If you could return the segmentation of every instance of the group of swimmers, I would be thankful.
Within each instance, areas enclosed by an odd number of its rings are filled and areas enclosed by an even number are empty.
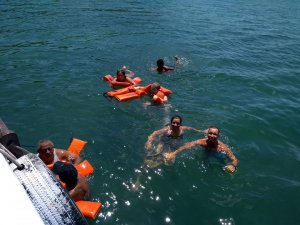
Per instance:
[[[223,167],[226,171],[231,173],[235,172],[238,165],[238,160],[228,146],[219,140],[220,130],[216,127],[211,127],[205,130],[199,130],[195,128],[182,125],[182,119],[180,115],[176,115],[171,118],[170,124],[169,124],[163,128],[153,132],[149,137],[145,145],[145,149],[151,149],[153,141],[156,137],[159,137],[159,142],[156,148],[156,154],[163,154],[163,159],[166,164],[174,163],[175,161],[176,155],[188,149],[199,146],[203,147],[207,154],[212,154],[222,160],[229,159],[230,163]],[[185,143],[182,147],[178,147],[178,142],[175,140],[182,139],[184,132],[189,130],[204,133],[208,137]],[[149,160],[146,156],[145,163],[154,167],[159,164],[153,165],[153,161]],[[170,150],[174,150],[170,152]]]
[[[162,90],[161,85],[157,82],[155,82],[150,85],[146,87],[143,87],[137,86],[139,82],[137,82],[134,77],[133,79],[134,74],[135,73],[130,70],[129,71],[125,65],[121,69],[117,70],[115,77],[111,80],[110,81],[110,86],[114,89],[118,89],[121,87],[127,86],[127,85],[134,89],[134,91],[138,90],[142,90],[147,91],[151,98],[151,103],[156,104],[162,104],[167,103],[168,99],[167,94]],[[155,70],[160,73],[169,72],[175,71],[175,67],[173,67],[165,65],[165,63],[163,59],[158,59],[157,62],[157,66]],[[180,57],[176,56],[175,57],[176,64],[179,64],[179,58]],[[140,80],[138,79],[138,81],[142,81]]]
[[[191,127],[182,125],[182,116],[176,115],[171,118],[170,124],[152,133],[148,138],[145,144],[145,148],[148,150],[152,149],[153,145],[154,139],[158,137],[158,144],[155,148],[155,156],[159,155],[162,156],[162,161],[166,164],[171,164],[175,162],[175,159],[178,154],[188,149],[199,146],[203,147],[206,153],[211,153],[222,159],[228,158],[231,162],[223,168],[228,172],[232,173],[235,172],[238,165],[238,160],[228,146],[219,140],[220,129],[216,127],[211,127],[205,130],[201,130]],[[83,200],[88,200],[90,193],[90,189],[88,184],[86,178],[79,174],[74,166],[78,165],[82,161],[80,156],[70,153],[72,152],[54,148],[53,142],[49,140],[40,140],[37,145],[37,149],[38,155],[43,162],[47,165],[53,164],[53,171],[56,175],[57,179],[66,184],[66,188],[74,201]],[[178,140],[181,140],[185,131],[193,131],[206,134],[206,137],[194,141],[188,142],[179,147],[179,143]],[[119,82],[125,81],[131,83],[132,85],[136,85],[133,79],[134,73],[123,66],[123,69],[117,71],[117,77],[114,79]],[[157,72],[164,72],[175,71],[174,67],[165,66],[163,60],[159,59],[157,62]],[[161,163],[157,162],[153,164],[153,160],[148,158],[154,155],[147,154],[145,160],[146,165],[153,167],[159,166]],[[156,82],[151,85],[151,90],[154,99],[160,88],[159,84]],[[179,63],[179,59],[176,55],[176,63]],[[167,146],[167,151],[165,150]]]
[[[154,132],[149,136],[145,146],[146,149],[151,149],[152,143],[154,138],[159,137],[159,142],[154,153],[155,156],[162,155],[163,159],[166,164],[174,163],[175,161],[176,155],[190,148],[200,146],[205,149],[207,153],[212,153],[219,158],[223,159],[228,158],[232,162],[224,167],[225,170],[231,173],[235,171],[238,164],[238,160],[237,159],[227,145],[226,145],[218,139],[220,134],[219,128],[215,127],[211,127],[205,130],[200,130],[190,127],[186,126],[182,126],[182,118],[177,115],[172,117],[169,125],[161,129]],[[205,133],[207,137],[190,142],[186,143],[182,146],[178,148],[178,141],[176,140],[181,139],[185,130],[193,130],[193,131]],[[122,82],[128,82],[132,84],[132,87],[136,85],[132,78],[134,74],[133,72],[129,70],[124,66],[121,70],[118,70],[116,76],[115,81]],[[162,96],[159,96],[160,87],[160,83],[154,82],[151,86],[150,94],[152,98],[152,102],[156,103],[156,100],[161,98]],[[163,59],[158,59],[156,71],[160,73],[169,72],[175,71],[175,67],[166,66]],[[148,153],[144,162],[152,167],[155,167],[161,164],[156,161],[150,160],[148,156],[154,156]],[[164,99],[158,102],[161,104],[168,102],[167,96],[163,96]],[[180,63],[178,56],[175,56],[176,64]],[[174,152],[168,152],[173,148]]]

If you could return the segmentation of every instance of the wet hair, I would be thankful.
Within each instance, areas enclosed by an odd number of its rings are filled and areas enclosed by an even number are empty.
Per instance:
[[[77,184],[77,179],[78,173],[75,167],[71,164],[67,164],[60,161],[59,161],[55,163],[53,167],[53,172],[58,175],[61,181],[65,183],[66,183],[68,189],[73,189]]]
[[[162,59],[158,59],[157,62],[157,66],[159,67],[163,67],[164,65],[164,60]]]
[[[182,124],[182,117],[178,115],[175,115],[171,118],[170,123],[172,123],[172,121],[176,118],[178,118],[180,120],[180,124]]]
[[[160,84],[158,82],[154,82],[151,86],[151,90],[156,89],[156,90],[160,90]]]
[[[220,129],[218,127],[214,126],[211,126],[207,129],[217,129],[218,131],[218,136],[220,133]]]
[[[116,75],[117,74],[120,72],[125,76],[126,76],[125,71],[123,70],[117,70],[117,71]]]
[[[53,142],[47,139],[42,139],[44,140],[40,140],[37,144],[36,148],[38,153],[40,152],[42,145],[46,144],[47,143],[52,144],[52,146],[54,146]]]

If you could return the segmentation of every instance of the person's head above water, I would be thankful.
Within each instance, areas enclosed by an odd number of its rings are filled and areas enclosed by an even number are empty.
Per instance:
[[[151,91],[154,95],[155,94],[160,90],[160,84],[158,82],[154,82],[151,86]]]
[[[157,62],[157,67],[162,68],[160,67],[164,67],[164,60],[162,59],[158,59]]]
[[[40,140],[37,144],[37,151],[39,155],[39,156],[46,165],[47,163],[47,165],[52,163],[54,159],[54,145],[52,141],[46,139],[44,140]]]
[[[171,119],[170,123],[171,121],[171,126],[176,127],[180,127],[182,123],[182,117],[178,115],[174,115]]]
[[[124,70],[117,70],[116,77],[117,75],[117,80],[120,81],[126,81],[126,75]]]
[[[208,129],[207,136],[208,140],[212,142],[218,141],[216,140],[220,137],[219,136],[220,131],[218,127],[211,127]]]
[[[53,172],[60,177],[58,178],[67,185],[68,189],[72,189],[76,186],[78,173],[75,167],[71,164],[67,164],[60,161],[59,161],[55,163],[53,167]]]

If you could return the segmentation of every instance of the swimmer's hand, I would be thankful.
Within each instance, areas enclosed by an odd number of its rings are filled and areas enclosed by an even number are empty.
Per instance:
[[[227,172],[231,173],[235,172],[236,168],[236,167],[230,164],[230,165],[225,166],[224,168]]]
[[[166,164],[173,164],[175,161],[176,155],[173,151],[172,153],[167,153],[163,154],[164,160]]]
[[[145,144],[145,148],[148,149],[152,148],[151,147],[151,142],[149,141],[148,140]]]
[[[196,129],[197,132],[207,134],[208,133],[208,129],[204,130],[200,130]]]
[[[177,64],[179,64],[179,59],[178,55],[175,55],[174,57],[176,61]]]

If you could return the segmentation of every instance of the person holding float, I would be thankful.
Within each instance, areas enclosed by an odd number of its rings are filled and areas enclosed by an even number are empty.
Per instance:
[[[154,82],[151,86],[151,88],[150,95],[152,99],[151,99],[153,103],[158,104],[163,104],[167,103],[168,99],[167,95],[162,91],[164,90],[161,90],[161,86],[158,82]]]
[[[127,82],[131,84],[132,85],[136,85],[135,81],[128,76],[126,74],[124,70],[117,70],[116,75],[116,76],[112,82]]]
[[[127,69],[126,66],[123,66],[122,69],[116,71],[116,77],[112,77],[114,76],[108,74],[103,77],[104,80],[110,83],[110,85],[113,89],[117,89],[126,87],[139,84],[141,81],[142,83],[142,79],[138,77],[133,78],[134,74],[132,71]]]
[[[37,144],[37,150],[39,158],[47,165],[49,165],[53,164],[58,161],[65,161],[75,165],[77,165],[81,162],[81,158],[79,154],[75,154],[69,151],[66,151],[62,149],[58,149],[54,148],[54,145],[52,141],[47,139],[43,139],[45,140],[40,140]]]
[[[117,100],[122,101],[126,101],[131,99],[138,98],[148,93],[151,97],[151,99],[152,103],[159,104],[163,104],[167,102],[168,100],[167,96],[173,93],[172,92],[172,91],[166,88],[162,87],[159,83],[156,82],[143,87],[141,86],[133,86],[120,89],[112,91],[110,91],[106,93],[105,94],[110,97],[115,97]]]
[[[86,177],[94,173],[94,169],[90,163],[86,160],[81,162],[80,154],[84,148],[87,142],[76,138],[72,138],[72,140],[67,150],[67,151],[59,149],[60,150],[54,149],[53,143],[49,140],[43,140],[38,143],[38,149],[39,155],[42,160],[48,167],[51,170],[56,174],[58,179],[66,189],[75,202],[77,206],[83,215],[88,218],[95,219],[101,209],[102,205],[100,202],[87,201],[90,194],[90,189]]]
[[[79,174],[77,170],[72,164],[68,164],[60,161],[57,161],[54,165],[52,171],[57,175],[57,179],[65,184],[65,188],[69,193],[72,198],[75,202],[77,201],[84,200],[88,200],[90,195],[90,188],[88,183],[85,177]]]

